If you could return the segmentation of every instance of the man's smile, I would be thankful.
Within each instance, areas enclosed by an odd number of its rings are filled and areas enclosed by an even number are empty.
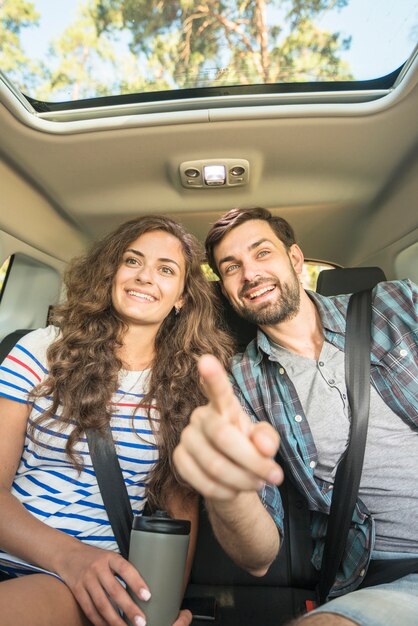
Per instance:
[[[275,285],[271,285],[269,286],[265,286],[257,289],[248,294],[245,295],[245,297],[251,299],[249,300],[253,300],[265,294],[266,293],[273,291],[275,289]]]
[[[277,285],[275,283],[267,282],[269,280],[267,279],[254,285],[249,284],[245,285],[241,290],[239,295],[241,299],[248,300],[252,302],[263,299],[267,299],[269,296],[269,294],[276,290]]]

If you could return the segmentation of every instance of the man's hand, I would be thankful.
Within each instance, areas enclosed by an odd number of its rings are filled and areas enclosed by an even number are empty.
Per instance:
[[[183,431],[180,443],[174,451],[174,461],[180,475],[206,498],[217,500],[232,500],[242,491],[259,491],[265,482],[280,484],[283,479],[282,469],[275,463],[274,458],[279,445],[279,437],[274,428],[266,422],[252,423],[234,394],[232,386],[223,367],[215,357],[206,354],[199,361],[199,369],[209,403],[194,410],[190,423]]]

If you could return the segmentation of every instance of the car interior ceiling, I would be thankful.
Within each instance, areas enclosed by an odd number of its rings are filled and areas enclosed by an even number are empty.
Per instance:
[[[3,194],[1,225],[5,232],[18,235],[29,244],[66,262],[92,239],[101,236],[122,221],[138,214],[157,212],[172,215],[203,240],[208,227],[223,211],[234,206],[265,206],[294,224],[299,243],[308,258],[328,259],[342,266],[380,265],[389,278],[394,277],[389,258],[413,241],[416,236],[417,159],[416,115],[418,94],[416,61],[402,85],[384,100],[355,104],[303,105],[247,108],[230,114],[224,108],[219,115],[212,112],[209,119],[193,122],[193,116],[183,111],[174,119],[161,115],[156,123],[149,116],[90,120],[69,124],[37,120],[38,126],[18,118],[9,105],[0,107],[0,172]],[[241,189],[183,189],[177,170],[182,162],[191,158],[215,158],[229,156],[247,158],[251,167],[249,186]],[[45,238],[42,226],[46,222],[54,233],[54,238]],[[21,214],[21,223],[15,224],[16,210]]]

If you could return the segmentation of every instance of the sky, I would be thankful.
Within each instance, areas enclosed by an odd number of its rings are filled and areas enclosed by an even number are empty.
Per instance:
[[[340,10],[329,11],[319,24],[322,28],[341,32],[343,37],[352,36],[352,42],[349,50],[340,55],[348,61],[356,79],[363,80],[385,75],[400,66],[411,53],[418,40],[418,0],[348,0],[348,5]],[[51,38],[59,35],[75,16],[80,0],[33,0],[35,5],[41,16],[40,28],[26,29],[22,35],[23,44],[32,58],[42,59],[48,50],[48,43]]]

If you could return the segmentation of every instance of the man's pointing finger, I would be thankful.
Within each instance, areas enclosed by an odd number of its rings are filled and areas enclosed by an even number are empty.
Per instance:
[[[229,412],[232,409],[237,411],[241,410],[239,403],[233,391],[232,385],[224,368],[220,362],[213,355],[203,355],[199,360],[198,366],[200,374],[204,383],[205,392],[210,403],[217,413],[221,414]]]

